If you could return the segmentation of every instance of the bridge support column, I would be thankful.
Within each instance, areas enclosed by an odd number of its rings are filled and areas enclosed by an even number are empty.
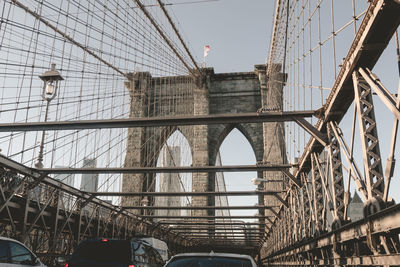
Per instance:
[[[193,127],[193,166],[207,166],[209,163],[208,134],[208,125],[197,125]],[[196,81],[196,86],[194,90],[194,115],[209,115],[209,97],[208,93],[209,81],[209,75],[206,74]],[[193,173],[192,180],[192,188],[193,192],[207,192],[210,188],[209,173]],[[206,206],[210,205],[210,200],[206,197],[193,197],[192,202],[192,206]],[[192,210],[192,216],[208,216],[208,211],[206,210]]]
[[[132,73],[129,78],[131,78],[125,84],[130,94],[130,117],[134,118],[147,117],[147,92],[149,92],[151,87],[151,75],[147,72],[141,72],[139,73]],[[127,148],[124,167],[134,167],[143,166],[143,158],[142,151],[145,141],[145,128],[141,127],[128,129]],[[122,181],[122,192],[143,192],[144,174],[124,174]],[[140,206],[140,197],[123,197],[121,200],[121,206]],[[132,210],[132,212],[138,213],[140,211]]]
[[[264,149],[263,161],[266,163],[279,164],[285,163],[287,161],[285,153],[285,143],[284,136],[285,138],[284,123],[280,122],[270,122],[266,123],[263,123]],[[266,86],[262,86],[263,84],[262,79],[263,75],[259,73],[261,91],[262,107],[261,112],[266,111],[283,111],[283,86],[285,78],[285,74],[281,73],[281,64],[276,65],[272,66],[272,70],[269,74],[270,76],[266,78]],[[282,191],[284,189],[283,176],[280,171],[271,171],[263,173],[264,178],[270,181],[265,183],[263,189],[266,190]],[[264,204],[266,205],[277,206],[281,204],[275,196],[264,196]],[[265,210],[265,216],[274,216],[274,212],[270,210]],[[262,256],[264,256],[263,249],[261,250]]]

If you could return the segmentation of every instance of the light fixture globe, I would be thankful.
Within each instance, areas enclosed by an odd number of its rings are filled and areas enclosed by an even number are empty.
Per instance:
[[[44,82],[42,94],[42,98],[47,101],[51,100],[56,96],[58,87],[58,82],[65,79],[60,75],[60,74],[55,68],[56,64],[52,63],[51,65],[51,69],[50,70],[45,72],[41,75],[39,75],[39,78]]]
[[[268,182],[268,181],[267,179],[259,178],[255,178],[251,179],[251,182],[255,185],[259,185],[263,182]]]
[[[149,203],[149,201],[147,197],[148,196],[144,196],[142,200],[141,199],[141,204],[143,207],[147,207]]]

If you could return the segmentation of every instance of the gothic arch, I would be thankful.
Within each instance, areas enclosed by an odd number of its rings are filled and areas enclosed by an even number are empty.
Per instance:
[[[225,126],[225,128],[221,130],[215,142],[215,146],[210,148],[210,165],[215,165],[216,157],[221,145],[229,134],[231,133],[233,129],[237,129],[246,139],[249,143],[251,147],[257,161],[262,161],[263,153],[262,149],[257,149],[256,142],[260,140],[256,140],[257,132],[258,129],[254,128],[252,124],[230,124]],[[261,135],[258,133],[259,137]]]

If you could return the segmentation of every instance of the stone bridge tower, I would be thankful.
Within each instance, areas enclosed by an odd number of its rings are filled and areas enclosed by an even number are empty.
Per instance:
[[[213,68],[202,69],[203,77],[198,81],[193,81],[191,77],[186,76],[174,77],[153,77],[148,73],[144,72],[131,74],[126,86],[129,90],[131,98],[131,104],[130,117],[137,117],[199,115],[255,112],[265,110],[282,110],[282,94],[283,76],[278,65],[274,77],[266,78],[266,65],[256,65],[254,72],[230,73],[215,74]],[[125,167],[146,166],[155,166],[161,149],[170,135],[178,129],[188,140],[191,149],[193,166],[202,166],[215,165],[217,154],[221,144],[232,129],[236,128],[247,138],[253,149],[257,162],[286,163],[284,137],[284,122],[269,122],[265,123],[220,124],[174,127],[157,127],[131,128],[128,133],[127,148]],[[123,174],[122,192],[140,192],[148,190],[152,191],[152,181],[155,176],[147,174]],[[193,173],[192,190],[196,192],[214,191],[215,187],[214,179],[215,173]],[[261,172],[257,175],[273,181],[259,187],[274,190],[283,189],[282,173],[276,172]],[[214,197],[193,197],[192,206],[214,206]],[[139,206],[141,198],[137,197],[123,197],[121,206]],[[264,196],[259,199],[259,204],[278,205],[275,196]],[[194,216],[213,215],[213,211],[197,210],[192,213]],[[175,89],[165,90],[165,86]],[[262,215],[265,210],[260,210]],[[177,97],[183,95],[187,97]]]

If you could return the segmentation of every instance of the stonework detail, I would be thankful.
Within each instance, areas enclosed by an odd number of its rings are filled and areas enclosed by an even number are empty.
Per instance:
[[[132,75],[132,80],[126,83],[131,93],[131,117],[189,115],[205,115],[235,113],[261,112],[265,109],[282,110],[282,84],[283,77],[277,65],[277,73],[273,80],[265,76],[266,65],[257,65],[253,72],[215,74],[212,68],[202,69],[203,76],[193,80],[191,84],[183,83],[184,77],[175,77],[151,78],[149,74],[139,73]],[[245,123],[241,124],[220,124],[174,127],[158,127],[157,132],[154,128],[129,129],[125,166],[155,166],[158,156],[158,152],[172,133],[177,130],[181,131],[191,146],[193,166],[200,166],[215,165],[219,148],[227,135],[236,128],[246,137],[253,149],[258,162],[282,163],[286,162],[283,123]],[[123,192],[139,192],[148,188],[149,179],[155,178],[142,175],[126,174],[123,178]],[[215,173],[193,173],[192,190],[198,192],[215,191]],[[282,176],[281,172],[260,172],[259,176],[275,181],[265,185],[266,190],[283,189]],[[211,206],[215,204],[215,200],[211,197],[193,197],[192,206]],[[259,199],[259,204],[272,205],[279,204],[274,196],[266,196]],[[122,206],[140,205],[140,198],[123,198]],[[192,95],[180,100],[174,100],[174,94],[182,90],[182,94],[190,90]],[[196,216],[213,215],[213,211],[201,210],[195,210],[191,213]],[[162,90],[165,84],[172,86],[178,90]],[[174,110],[170,108],[171,101],[180,101]],[[148,153],[154,153],[152,161],[146,160]]]

